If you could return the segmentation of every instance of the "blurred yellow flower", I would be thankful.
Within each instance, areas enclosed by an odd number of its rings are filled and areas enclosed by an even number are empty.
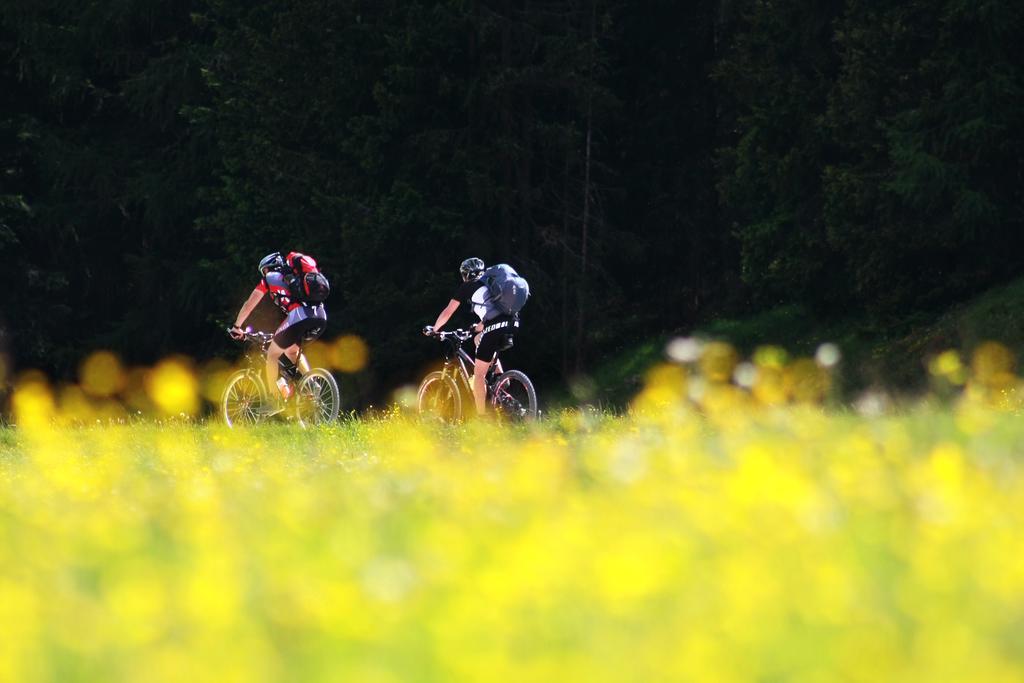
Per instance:
[[[16,424],[29,428],[45,428],[56,415],[56,407],[53,395],[45,378],[39,373],[32,372],[24,375],[18,380],[12,401],[12,408]]]
[[[17,426],[0,428],[0,681],[84,680],[209,681],[335,680],[400,681],[715,681],[1024,681],[1024,653],[1015,647],[1024,597],[1024,467],[1013,446],[1024,438],[1024,422],[994,399],[1013,363],[998,347],[978,348],[962,400],[859,414],[820,407],[830,388],[829,363],[762,349],[745,365],[727,348],[682,341],[674,345],[675,361],[653,368],[627,414],[567,408],[526,427],[479,421],[441,426],[392,410],[309,431],[284,422],[240,430],[189,420],[135,418],[121,425],[117,406],[189,415],[229,366],[209,364],[198,375],[187,360],[172,357],[150,370],[132,369],[119,390],[50,385],[38,372],[19,377],[10,403]],[[965,369],[955,352],[930,361],[936,378],[953,377]]]
[[[772,368],[780,370],[785,366],[789,358],[789,354],[781,347],[769,345],[757,347],[753,354],[753,362],[760,368]]]
[[[933,376],[942,378],[953,384],[960,385],[966,380],[966,374],[961,359],[960,354],[954,350],[946,350],[931,359],[929,363],[929,371]]]
[[[200,380],[202,397],[210,403],[217,404],[221,400],[224,389],[228,379],[235,369],[227,362],[220,359],[215,359],[204,364],[200,372]]]
[[[815,403],[822,401],[826,397],[831,385],[831,378],[827,371],[811,359],[802,358],[795,361],[784,370],[784,384],[787,392],[796,402]]]
[[[109,351],[98,351],[89,355],[82,363],[79,369],[79,377],[82,390],[92,396],[105,398],[114,395],[124,388],[126,380],[124,369],[118,357]]]
[[[771,406],[785,403],[788,398],[783,369],[771,365],[760,366],[751,389],[753,396],[762,404]]]
[[[720,383],[729,381],[738,362],[738,354],[732,346],[723,342],[710,342],[704,348],[699,361],[699,367],[705,378],[712,382]]]
[[[199,384],[190,362],[183,358],[170,358],[159,363],[147,374],[145,384],[148,396],[163,413],[169,415],[185,414],[193,416],[199,409]]]
[[[369,358],[369,348],[363,339],[354,335],[345,335],[338,338],[331,347],[330,356],[332,366],[337,370],[347,373],[357,373],[365,367]]]
[[[1012,352],[1005,346],[996,342],[985,342],[978,346],[972,355],[971,366],[971,375],[974,380],[988,387],[1005,386],[1012,380],[1016,360]]]
[[[332,348],[326,343],[320,340],[318,340],[303,346],[303,353],[311,367],[328,367],[332,365]]]

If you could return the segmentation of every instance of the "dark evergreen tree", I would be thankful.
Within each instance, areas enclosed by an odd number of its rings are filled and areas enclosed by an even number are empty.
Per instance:
[[[255,282],[254,263],[270,250],[299,249],[317,256],[332,280],[330,336],[352,330],[368,338],[374,365],[359,381],[366,401],[417,375],[436,350],[416,335],[453,292],[458,261],[469,255],[516,264],[535,290],[514,358],[539,378],[567,378],[626,345],[743,304],[748,310],[790,301],[897,316],[930,310],[1014,275],[1022,222],[1022,56],[1015,37],[1024,20],[1020,3],[917,0],[887,7],[858,0],[744,0],[633,4],[608,0],[212,0],[98,3],[44,0],[0,5],[0,249],[7,265],[1,281],[8,298],[0,322],[16,362],[71,374],[84,351],[102,345],[142,363],[173,351],[205,357],[233,352],[221,330]]]
[[[842,2],[810,3],[800,0],[739,0],[729,5],[723,26],[725,44],[714,74],[721,91],[721,125],[726,143],[720,151],[719,161],[723,227],[734,232],[739,244],[743,278],[762,305],[795,300],[832,300],[843,288],[843,274],[835,270],[836,260],[830,247],[823,218],[822,171],[831,146],[823,122],[837,63],[833,47],[833,22],[842,9]]]
[[[205,150],[177,112],[183,103],[195,101],[203,87],[192,57],[193,43],[202,41],[190,18],[190,3],[90,5],[54,0],[28,4],[6,3],[0,16],[5,55],[3,70],[5,104],[1,135],[7,138],[13,191],[5,190],[6,260],[19,265],[4,274],[22,294],[6,312],[20,363],[71,370],[85,348],[115,347],[129,356],[151,358],[174,349],[196,349],[190,342],[205,320],[203,288],[189,238],[197,209],[194,188],[210,167]]]
[[[534,12],[527,3],[350,2],[240,4],[215,1],[206,17],[218,36],[206,70],[215,105],[199,115],[216,130],[225,162],[221,185],[214,190],[218,211],[200,221],[206,233],[231,253],[233,266],[246,269],[266,250],[295,247],[318,254],[341,287],[329,306],[334,331],[355,330],[369,338],[387,382],[411,379],[433,350],[416,339],[416,330],[442,307],[456,284],[458,262],[473,253],[491,262],[514,261],[530,278],[537,294],[527,314],[538,330],[547,327],[560,316],[558,277],[570,277],[574,296],[588,267],[581,259],[585,206],[600,220],[595,198],[599,172],[594,170],[589,194],[585,187],[585,127],[604,116],[609,98],[599,82],[601,56],[595,33],[609,21],[597,2],[558,2]],[[557,346],[540,340],[525,351],[535,364],[557,366]],[[569,349],[576,337],[574,323],[563,343]],[[580,300],[561,300],[578,315]]]
[[[827,130],[841,151],[840,160],[827,166],[825,215],[831,245],[842,255],[856,299],[872,309],[891,314],[949,302],[1016,273],[1024,234],[1021,180],[1024,174],[1024,54],[1016,37],[1024,26],[1024,7],[1015,2],[972,3],[924,0],[883,7],[869,2],[850,0],[835,37],[843,65],[830,100]]]

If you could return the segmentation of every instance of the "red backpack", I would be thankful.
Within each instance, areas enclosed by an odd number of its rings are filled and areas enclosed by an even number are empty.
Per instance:
[[[312,305],[323,303],[327,298],[330,292],[329,282],[325,275],[320,271],[315,260],[310,256],[297,252],[291,252],[285,257],[286,270],[284,274],[289,284],[293,300]]]

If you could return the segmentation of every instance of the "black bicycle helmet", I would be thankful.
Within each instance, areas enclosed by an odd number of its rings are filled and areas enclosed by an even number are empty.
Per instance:
[[[258,269],[261,277],[265,276],[265,270],[268,269],[277,271],[284,267],[284,260],[280,252],[274,252],[267,255],[261,259]]]
[[[460,271],[463,281],[468,281],[477,279],[483,272],[485,268],[485,264],[481,259],[473,257],[465,259],[460,266]]]

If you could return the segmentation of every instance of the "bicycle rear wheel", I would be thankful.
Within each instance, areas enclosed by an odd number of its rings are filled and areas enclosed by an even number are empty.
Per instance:
[[[261,421],[262,417],[258,411],[267,399],[264,384],[259,377],[249,370],[241,370],[230,376],[226,383],[221,404],[221,415],[229,427],[254,425]]]
[[[425,378],[418,389],[417,405],[418,411],[421,415],[448,422],[457,421],[461,416],[461,397],[457,385],[451,378],[440,371],[430,372]]]
[[[501,418],[513,421],[526,421],[535,419],[537,415],[537,399],[536,392],[531,381],[525,373],[517,370],[510,370],[498,376],[493,385],[490,401],[495,411]]]
[[[303,427],[319,425],[336,420],[339,414],[341,398],[340,391],[336,381],[330,372],[322,368],[314,368],[304,375],[297,385],[295,400],[295,410],[296,418]]]

